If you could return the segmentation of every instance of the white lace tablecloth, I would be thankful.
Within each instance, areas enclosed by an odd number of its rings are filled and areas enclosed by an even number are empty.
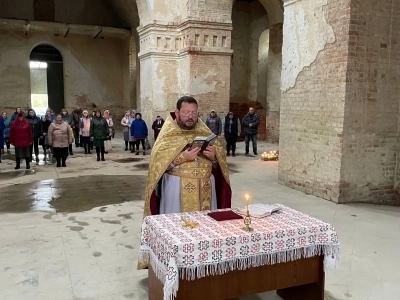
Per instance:
[[[145,262],[150,259],[150,263],[157,277],[164,285],[164,300],[174,299],[179,287],[179,278],[190,280],[210,275],[222,274],[235,269],[244,269],[268,264],[272,264],[321,255],[325,256],[325,269],[335,268],[340,252],[340,247],[337,235],[333,227],[329,224],[305,214],[280,204],[274,204],[283,208],[269,217],[260,219],[252,218],[252,232],[243,231],[244,224],[242,220],[216,221],[207,215],[208,211],[176,214],[169,214],[149,216],[144,219],[141,230],[141,239],[139,261]],[[198,222],[199,226],[194,229],[182,226],[182,217],[188,220]]]

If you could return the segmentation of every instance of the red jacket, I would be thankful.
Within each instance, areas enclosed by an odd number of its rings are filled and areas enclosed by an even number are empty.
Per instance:
[[[12,122],[11,121],[9,136],[10,143],[16,147],[27,147],[31,145],[33,141],[32,130],[30,124],[25,118],[21,120],[17,119]]]

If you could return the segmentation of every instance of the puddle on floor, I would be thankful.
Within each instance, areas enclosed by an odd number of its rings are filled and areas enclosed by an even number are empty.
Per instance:
[[[119,204],[125,202],[139,200],[143,200],[144,196],[146,181],[146,176],[135,175],[121,176],[95,175],[97,176],[86,176],[69,178],[46,180],[31,183],[5,187],[1,189],[0,206],[0,213],[19,213],[35,211],[41,211],[63,213],[70,213],[86,211],[94,208],[112,204]]]
[[[134,165],[134,168],[143,169],[148,169],[149,167],[149,163],[142,163]]]
[[[125,163],[138,162],[143,160],[145,158],[128,157],[130,158],[125,158],[113,160],[113,162],[121,163]]]
[[[13,171],[3,172],[5,173],[0,172],[0,180],[10,180],[16,178],[23,177],[21,176],[33,175],[37,173],[37,170],[32,169],[26,170],[25,168],[25,164],[22,164],[21,162],[21,169]]]

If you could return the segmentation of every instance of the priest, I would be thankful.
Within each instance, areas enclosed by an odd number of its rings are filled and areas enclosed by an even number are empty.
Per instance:
[[[193,97],[184,96],[178,100],[175,112],[171,113],[166,120],[154,145],[152,151],[146,188],[144,212],[144,216],[159,214],[186,212],[206,210],[213,210],[231,207],[231,191],[225,153],[224,149],[218,140],[202,152],[197,148],[191,149],[191,144],[195,137],[202,136],[207,137],[212,133],[202,120],[198,118],[198,103]]]

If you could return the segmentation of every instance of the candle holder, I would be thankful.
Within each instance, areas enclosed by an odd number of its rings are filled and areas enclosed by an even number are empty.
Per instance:
[[[247,204],[247,208],[246,213],[244,217],[244,221],[245,227],[242,228],[242,230],[249,232],[253,231],[253,229],[254,228],[250,227],[251,223],[251,217],[249,213],[248,206]]]

